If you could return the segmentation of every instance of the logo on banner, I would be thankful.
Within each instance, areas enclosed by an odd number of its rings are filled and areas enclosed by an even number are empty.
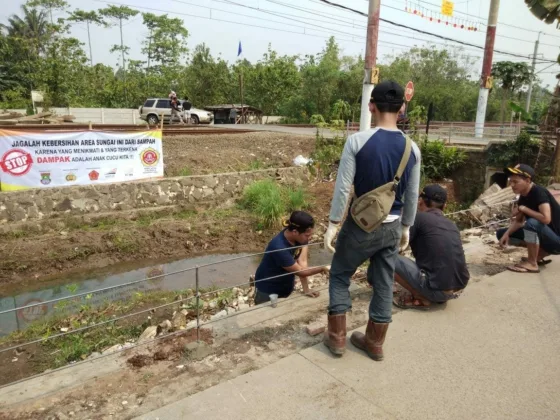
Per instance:
[[[97,181],[99,178],[99,172],[95,171],[97,170],[92,170],[88,175],[90,180],[93,181]]]
[[[41,184],[46,185],[50,184],[51,182],[51,176],[50,172],[42,172],[40,173],[41,177]]]
[[[68,182],[73,182],[77,180],[77,178],[75,174],[74,173],[70,173],[65,176],[65,180]]]
[[[140,155],[141,159],[143,165],[149,167],[157,165],[157,164],[159,160],[159,154],[156,149],[150,148],[146,148],[148,149],[143,150]]]
[[[14,176],[21,176],[26,174],[30,171],[33,161],[31,155],[27,152],[21,149],[11,149],[5,153],[2,157],[0,161],[0,166],[4,172],[8,173]]]
[[[115,177],[115,176],[117,172],[117,168],[114,168],[114,169],[110,171],[105,174],[105,178],[111,178]]]

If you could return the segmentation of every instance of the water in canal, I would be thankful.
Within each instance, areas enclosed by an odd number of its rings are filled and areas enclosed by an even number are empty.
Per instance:
[[[66,306],[64,310],[79,310],[81,304],[86,304],[86,296],[70,298],[76,294],[90,293],[87,299],[87,305],[97,305],[110,301],[124,299],[136,293],[157,290],[173,291],[195,288],[195,272],[194,267],[199,266],[199,281],[201,289],[213,286],[220,288],[229,287],[249,282],[249,275],[254,274],[262,255],[240,254],[222,254],[218,255],[208,255],[164,263],[140,263],[128,271],[117,273],[103,270],[103,274],[90,273],[79,281],[67,280],[61,277],[54,286],[28,292],[21,292],[14,296],[0,297],[0,312],[14,310],[0,315],[0,337],[15,331],[24,329],[30,324],[52,314],[57,304],[48,301],[69,296],[71,304]],[[310,247],[310,266],[329,264],[332,255],[317,247]],[[39,305],[24,309],[16,309],[34,303]],[[99,292],[93,292],[103,288],[112,288]],[[156,280],[144,280],[157,276]],[[129,285],[132,281],[137,283]]]

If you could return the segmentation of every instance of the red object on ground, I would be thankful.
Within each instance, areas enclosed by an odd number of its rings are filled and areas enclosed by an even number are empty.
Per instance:
[[[320,322],[315,322],[317,323],[309,324],[306,328],[306,330],[309,335],[314,336],[315,336],[322,333],[326,330],[326,326],[324,323]]]

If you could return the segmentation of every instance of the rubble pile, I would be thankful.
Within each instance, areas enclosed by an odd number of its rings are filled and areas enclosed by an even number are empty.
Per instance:
[[[24,116],[23,114],[16,112],[5,112],[0,112],[0,126],[12,126],[22,124],[58,124],[73,123],[75,118],[73,115],[58,116],[50,112],[42,112],[34,115]]]
[[[480,224],[485,224],[490,221],[496,219],[510,218],[513,201],[517,198],[510,187],[502,189],[499,185],[494,184],[482,194],[478,198],[473,204],[471,209],[466,214]]]

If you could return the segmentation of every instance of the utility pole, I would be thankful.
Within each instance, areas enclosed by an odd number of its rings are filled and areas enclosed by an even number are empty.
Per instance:
[[[538,37],[535,43],[533,58],[532,63],[532,69],[531,73],[534,78],[535,75],[536,61],[538,53],[538,50],[541,32],[538,32]],[[526,112],[529,112],[531,104],[531,100],[533,85],[534,80],[531,80],[529,84],[527,95],[526,104],[525,108]]]
[[[240,92],[241,106],[241,124],[245,124],[244,117],[244,91],[243,74],[243,70],[241,67],[241,71],[239,77]]]
[[[123,37],[123,27],[122,20],[123,22],[122,16],[119,20],[120,31],[121,41],[121,52],[122,56],[123,74],[124,88],[125,98],[125,102],[128,102],[126,73],[125,58],[124,44]]]
[[[365,58],[365,66],[364,79],[362,93],[361,113],[360,120],[360,131],[371,129],[371,114],[369,110],[369,104],[374,85],[377,81],[378,73],[375,67],[376,63],[377,52],[379,31],[379,21],[381,0],[369,0],[367,35]]]
[[[478,100],[475,128],[475,137],[480,138],[483,136],[489,91],[492,86],[492,81],[491,74],[494,48],[499,8],[499,0],[491,0],[487,29],[485,46],[483,63],[481,77],[481,82]]]

